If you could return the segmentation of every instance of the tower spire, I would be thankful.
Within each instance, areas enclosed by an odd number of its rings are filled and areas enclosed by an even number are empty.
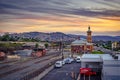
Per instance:
[[[87,40],[90,44],[92,41],[92,31],[90,30],[90,26],[88,26],[87,36]]]
[[[90,26],[88,26],[88,31],[92,31],[90,29]]]

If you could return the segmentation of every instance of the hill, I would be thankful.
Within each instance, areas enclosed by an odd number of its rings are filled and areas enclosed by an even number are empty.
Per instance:
[[[66,34],[59,32],[48,33],[38,32],[26,32],[24,33],[16,33],[10,34],[10,36],[16,38],[16,37],[19,38],[17,37],[22,38],[37,39],[41,40],[42,41],[62,41],[60,40],[67,41],[72,41],[78,38],[78,37],[82,38],[86,38],[86,36],[82,35],[67,34]],[[92,36],[94,42],[95,41],[100,41],[98,40],[107,41],[120,41],[120,36]]]

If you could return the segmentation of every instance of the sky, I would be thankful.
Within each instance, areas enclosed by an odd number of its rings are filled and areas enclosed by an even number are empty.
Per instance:
[[[35,32],[33,31],[49,33],[50,32],[62,32],[68,34],[75,34],[86,35],[86,32],[88,28],[88,26],[91,26],[91,29],[93,33],[93,35],[105,35],[116,36],[120,36],[120,0],[0,0],[0,32],[15,32],[19,33],[26,32]]]

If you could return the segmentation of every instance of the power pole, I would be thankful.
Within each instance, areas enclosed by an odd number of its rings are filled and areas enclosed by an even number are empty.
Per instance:
[[[61,49],[62,59],[64,59],[63,50],[63,35],[62,33],[61,45]]]

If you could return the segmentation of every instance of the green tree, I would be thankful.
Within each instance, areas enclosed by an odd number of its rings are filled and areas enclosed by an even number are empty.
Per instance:
[[[37,42],[35,45],[35,48],[38,48],[39,46],[39,44]]]
[[[4,34],[6,35],[3,35],[1,40],[4,41],[9,41],[10,39],[10,38],[9,34]]]
[[[46,43],[44,44],[45,48],[48,48],[49,44],[48,46],[48,43]]]

